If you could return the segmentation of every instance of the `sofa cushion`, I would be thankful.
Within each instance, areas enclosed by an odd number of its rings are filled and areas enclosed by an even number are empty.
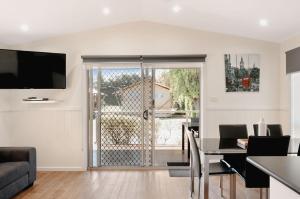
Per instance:
[[[29,170],[29,166],[28,162],[7,162],[3,163],[0,163],[0,189],[1,189],[6,186],[18,179],[22,177],[27,174],[28,174]]]

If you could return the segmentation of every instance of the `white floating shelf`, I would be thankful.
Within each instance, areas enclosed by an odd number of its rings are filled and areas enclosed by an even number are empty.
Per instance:
[[[23,103],[30,104],[49,104],[56,103],[59,101],[53,100],[31,100],[25,101],[27,100],[22,100]]]

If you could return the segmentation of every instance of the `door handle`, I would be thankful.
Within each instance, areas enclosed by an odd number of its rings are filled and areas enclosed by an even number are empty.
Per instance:
[[[146,120],[148,120],[148,110],[145,110],[143,113],[143,118]]]

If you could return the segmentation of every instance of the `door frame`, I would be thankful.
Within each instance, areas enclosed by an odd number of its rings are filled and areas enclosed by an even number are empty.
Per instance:
[[[99,65],[99,63],[82,63],[81,68],[81,82],[83,93],[81,102],[82,110],[82,130],[83,134],[82,147],[83,155],[82,170],[88,170],[93,169],[91,170],[112,169],[119,169],[121,168],[113,167],[109,168],[107,167],[103,168],[99,167],[90,167],[90,163],[92,160],[89,152],[90,148],[89,135],[89,109],[90,111],[89,96],[90,91],[89,88],[89,69],[95,65]],[[207,114],[207,110],[203,107],[206,107],[207,102],[206,95],[207,97],[207,92],[205,88],[207,80],[207,73],[206,62],[197,62],[197,68],[200,68],[201,77],[200,78],[200,122],[199,120],[200,126],[200,140],[202,140],[204,136],[205,129],[207,128],[205,124],[207,119],[205,117]],[[146,167],[121,167],[127,169],[139,170],[150,169],[164,169],[167,167],[156,167],[152,164],[154,166]],[[153,159],[155,158],[155,154],[156,153],[152,152]],[[154,146],[151,150],[155,150]],[[153,90],[153,96],[155,91]],[[139,63],[143,64],[142,62]],[[153,135],[154,137],[154,132]]]

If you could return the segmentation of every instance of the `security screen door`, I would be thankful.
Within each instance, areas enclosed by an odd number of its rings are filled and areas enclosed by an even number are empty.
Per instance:
[[[89,122],[90,132],[90,144],[89,163],[90,167],[100,167],[105,166],[112,167],[116,166],[120,167],[141,166],[152,166],[153,126],[153,75],[152,69],[143,69],[142,66],[132,67],[111,67],[91,68],[89,71],[89,86],[90,118]]]

